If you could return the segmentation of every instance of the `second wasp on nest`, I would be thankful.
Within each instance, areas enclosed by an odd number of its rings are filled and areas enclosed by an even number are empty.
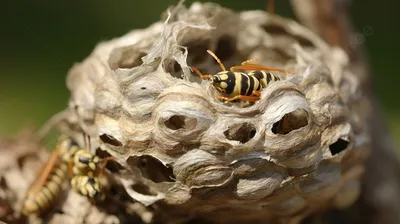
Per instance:
[[[329,207],[343,208],[351,204],[358,197],[360,178],[363,172],[363,163],[369,151],[368,132],[365,126],[368,102],[363,97],[358,81],[348,67],[347,55],[340,49],[329,46],[309,30],[294,22],[262,11],[252,11],[236,13],[212,3],[196,3],[187,9],[182,6],[173,9],[166,22],[158,22],[143,30],[135,30],[123,37],[100,43],[89,57],[70,70],[67,82],[71,95],[67,117],[59,128],[83,145],[82,131],[92,139],[90,151],[94,153],[99,148],[108,152],[122,168],[115,175],[131,198],[154,209],[155,220],[172,223],[196,217],[219,223],[233,223],[281,221],[295,223],[310,214]],[[219,61],[232,66],[245,62],[229,72]],[[271,76],[269,68],[262,65],[283,69]],[[244,60],[260,57],[259,66]],[[217,61],[208,55],[207,50],[219,57]],[[201,82],[201,78],[211,78],[211,82]],[[252,102],[244,108],[239,104],[243,102]],[[209,73],[214,75],[203,75],[200,71]],[[237,70],[250,71],[243,74]]]
[[[102,162],[98,156],[92,154],[84,149],[79,147],[72,139],[63,136],[58,140],[60,141],[47,162],[40,171],[36,178],[35,182],[31,184],[30,188],[27,192],[22,207],[22,214],[26,216],[35,215],[41,215],[49,210],[59,199],[62,193],[64,180],[65,181],[69,175],[71,177],[70,183],[73,189],[80,194],[92,199],[100,199],[104,197],[103,190],[104,190],[100,179],[104,177],[104,171],[106,163],[110,158],[105,159],[102,167],[100,163]]]

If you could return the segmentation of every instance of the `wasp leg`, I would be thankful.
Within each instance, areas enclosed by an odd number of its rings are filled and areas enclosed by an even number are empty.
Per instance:
[[[201,79],[208,79],[212,77],[212,75],[210,74],[205,74],[205,75],[200,72],[197,68],[193,67],[192,68],[192,69],[195,73],[199,75]]]
[[[257,91],[255,89],[252,93],[252,96],[260,97],[261,95],[261,91]]]
[[[246,65],[236,66],[231,67],[231,71],[244,70],[256,70],[267,71],[271,71],[286,72],[290,74],[295,74],[295,71],[286,71],[286,70],[269,67],[255,64],[244,64]]]
[[[241,65],[245,66],[246,65],[250,64],[250,62],[259,61],[262,59],[258,58],[253,58],[248,60],[247,60],[241,63]]]
[[[69,160],[68,163],[68,172],[71,178],[72,177],[74,176],[73,169],[73,160]]]
[[[115,157],[109,156],[111,157],[107,157],[103,159],[103,165],[101,169],[100,170],[99,176],[104,176],[105,169],[108,162],[108,161],[113,160],[115,160]]]
[[[260,97],[256,95],[250,96],[239,95],[231,98],[221,96],[217,95],[216,98],[224,100],[230,102],[236,100],[240,100],[249,101],[253,102],[259,100],[260,98]]]

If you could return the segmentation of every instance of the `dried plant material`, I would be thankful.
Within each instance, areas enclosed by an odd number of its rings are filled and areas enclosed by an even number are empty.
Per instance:
[[[116,158],[116,162],[122,167],[114,176],[121,183],[131,198],[147,206],[157,208],[154,212],[155,220],[174,223],[191,219],[194,215],[201,219],[223,223],[263,222],[276,221],[296,223],[309,214],[330,207],[343,208],[352,203],[359,195],[359,179],[363,172],[362,164],[369,152],[369,133],[365,126],[369,103],[364,97],[355,76],[348,68],[348,58],[343,50],[331,47],[309,30],[292,21],[260,11],[236,13],[212,3],[195,3],[187,9],[180,5],[173,9],[165,23],[158,22],[146,29],[133,31],[123,37],[99,44],[88,58],[71,69],[68,76],[68,86],[71,92],[70,106],[65,121],[60,127],[63,132],[72,136],[83,146],[82,132],[91,137],[91,151],[96,151],[99,147]],[[229,67],[251,58],[261,58],[260,64],[295,71],[295,74],[276,73],[282,80],[271,83],[262,90],[261,98],[254,103],[242,102],[224,102],[215,98],[218,93],[207,81],[201,81],[198,76],[190,71],[189,66],[194,66],[205,73],[215,74],[221,70],[218,64],[207,54],[206,49],[211,50]]]
[[[33,134],[32,130],[25,130],[20,133],[13,139],[1,139],[0,144],[0,207],[1,212],[0,220],[7,222],[14,222],[19,219],[22,202],[24,198],[25,193],[29,187],[29,184],[33,181],[38,170],[43,162],[47,159],[48,153],[40,145],[37,137]]]

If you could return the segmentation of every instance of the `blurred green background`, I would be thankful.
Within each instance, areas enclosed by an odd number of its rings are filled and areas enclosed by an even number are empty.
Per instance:
[[[132,29],[143,28],[160,19],[160,15],[168,6],[177,2],[176,0],[136,0],[102,1],[89,0],[85,1],[74,0],[54,1],[37,0],[35,1],[2,1],[0,12],[0,135],[12,135],[26,125],[40,126],[53,114],[65,108],[69,94],[65,86],[65,77],[68,70],[74,63],[83,60],[92,50],[98,42],[122,35]],[[356,26],[360,33],[359,38],[356,44],[364,44],[368,53],[375,77],[374,82],[383,109],[383,113],[396,139],[400,139],[400,103],[399,105],[400,88],[396,88],[400,83],[400,69],[397,63],[400,46],[398,42],[400,35],[397,1],[393,0],[378,1],[370,0],[354,0],[351,6],[351,12]],[[236,10],[266,9],[267,0],[214,0],[218,3]],[[276,0],[276,12],[281,15],[293,17],[289,0]],[[194,1],[186,1],[187,6]]]

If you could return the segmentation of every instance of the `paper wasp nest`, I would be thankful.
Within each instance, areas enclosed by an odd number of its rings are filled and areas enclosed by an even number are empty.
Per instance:
[[[196,218],[217,222],[272,221],[296,222],[312,212],[331,207],[342,208],[352,203],[358,197],[360,185],[359,179],[363,172],[362,164],[369,151],[368,133],[364,126],[368,103],[364,100],[357,80],[348,69],[348,60],[345,52],[340,49],[330,47],[312,32],[293,21],[261,11],[235,12],[210,3],[202,4],[196,3],[187,9],[181,6],[173,9],[165,23],[158,22],[143,30],[135,30],[122,37],[99,44],[88,58],[71,69],[67,81],[71,94],[69,123],[61,129],[80,140],[81,130],[92,137],[92,151],[99,147],[115,157],[121,168],[115,174],[132,198],[149,207],[155,205],[155,216],[164,222],[175,222]],[[207,48],[213,51],[227,67],[238,65],[243,61],[257,57],[262,65],[296,71],[295,74],[275,73],[282,81],[273,82],[262,90],[261,99],[252,104],[241,102],[226,103],[214,97],[218,94],[208,81],[203,81],[189,69],[194,66],[204,73],[214,74],[222,70],[213,58],[206,53]]]

